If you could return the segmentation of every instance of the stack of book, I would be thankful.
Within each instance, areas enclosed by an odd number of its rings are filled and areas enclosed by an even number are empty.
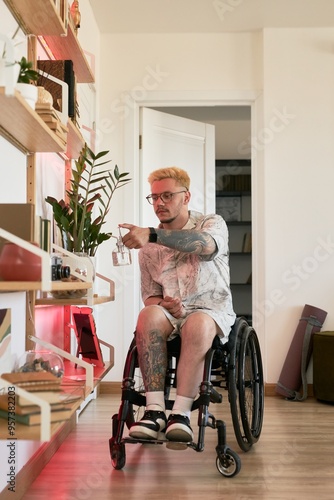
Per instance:
[[[83,395],[81,386],[61,387],[61,380],[50,373],[44,372],[21,372],[5,373],[0,376],[11,383],[27,391],[32,393],[50,404],[51,408],[51,422],[57,422],[66,420],[71,417],[73,403],[82,399]],[[41,408],[29,399],[18,395],[10,396],[7,394],[0,394],[0,417],[7,420],[9,416],[18,423],[26,425],[39,425],[41,422]]]
[[[68,129],[61,121],[57,112],[51,104],[47,103],[39,104],[37,102],[35,110],[43,120],[46,124],[57,136],[66,147],[67,141],[67,137]]]

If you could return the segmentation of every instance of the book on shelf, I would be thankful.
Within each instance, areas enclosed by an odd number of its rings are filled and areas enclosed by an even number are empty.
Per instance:
[[[80,401],[85,397],[81,388],[75,387],[73,391],[72,388],[69,392],[61,391],[63,392],[51,391],[47,391],[35,392],[33,393],[41,399],[48,402],[51,406],[51,411],[69,409],[75,402]],[[15,414],[22,415],[36,413],[40,413],[40,406],[34,403],[29,399],[15,394],[15,404],[12,398],[9,399],[8,394],[0,394],[0,409],[8,411],[10,405],[15,413]]]
[[[41,425],[41,413],[20,414],[16,413],[14,417],[6,411],[0,409],[0,418],[6,419],[10,418],[17,423],[25,425]],[[51,411],[50,420],[51,423],[67,420],[71,417],[72,413],[71,409],[60,409],[62,410]]]
[[[250,232],[248,232],[244,234],[242,249],[242,252],[246,253],[250,253],[252,250],[252,236]]]
[[[43,371],[39,372],[18,372],[4,373],[0,376],[7,381],[24,389],[31,392],[40,391],[49,391],[53,390],[60,391],[61,387],[61,379],[48,372]]]
[[[50,75],[67,84],[68,88],[68,100],[67,104],[68,108],[68,116],[74,118],[75,114],[76,86],[75,77],[73,67],[73,60],[39,60],[37,62],[37,68],[44,72],[44,75],[40,75],[37,84],[43,86],[52,95],[54,108],[60,112],[62,108],[63,91],[61,85],[47,77]]]
[[[0,206],[0,228],[1,228],[29,242],[34,241],[34,230],[35,216],[34,212],[35,208],[33,204],[25,203],[2,203]],[[0,252],[5,241],[3,239],[0,243]]]
[[[61,392],[53,391],[41,391],[36,394],[38,397],[46,401],[52,405],[62,405],[72,403],[83,398],[83,393],[80,387],[75,389],[72,391],[66,392],[61,389]],[[18,405],[23,406],[21,407],[32,405],[32,403],[29,399],[19,396],[18,397]]]
[[[40,406],[34,404],[30,401],[30,405],[22,405],[15,403],[15,405],[10,402],[7,395],[0,395],[0,410],[7,411],[9,410],[9,406],[14,409],[12,411],[17,415],[25,415],[29,414],[40,413]],[[56,403],[51,405],[51,410],[61,410],[70,408],[66,404],[62,403]]]

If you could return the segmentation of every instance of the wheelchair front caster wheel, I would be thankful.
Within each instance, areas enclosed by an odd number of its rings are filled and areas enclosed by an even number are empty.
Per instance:
[[[116,445],[115,440],[112,436],[109,441],[109,444],[111,460],[112,465],[116,470],[120,470],[121,469],[125,466],[126,460],[125,444],[123,443],[117,444]]]
[[[222,453],[218,453],[216,461],[216,466],[218,470],[223,476],[228,477],[232,477],[238,474],[241,468],[241,461],[237,453],[232,450],[228,448]]]

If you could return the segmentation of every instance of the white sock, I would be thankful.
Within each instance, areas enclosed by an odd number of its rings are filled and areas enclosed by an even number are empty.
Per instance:
[[[153,391],[151,392],[146,392],[146,409],[149,410],[157,411],[161,411],[165,412],[165,404],[164,391]]]
[[[186,416],[190,419],[192,405],[193,403],[193,398],[190,398],[182,396],[176,395],[176,396],[172,411],[171,413],[174,414],[180,414]]]

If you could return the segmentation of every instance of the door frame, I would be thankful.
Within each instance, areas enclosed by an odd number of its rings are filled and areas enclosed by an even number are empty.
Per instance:
[[[134,224],[138,224],[138,211],[134,209],[140,205],[139,192],[139,180],[135,173],[139,173],[139,153],[140,107],[199,107],[222,106],[251,106],[251,131],[252,197],[252,270],[253,274],[252,291],[253,325],[257,332],[260,341],[262,352],[265,352],[264,317],[260,313],[262,309],[261,304],[265,304],[264,281],[264,261],[265,252],[263,235],[264,231],[264,171],[263,167],[264,147],[260,140],[264,126],[263,115],[263,93],[259,90],[189,91],[147,91],[138,98],[129,92],[128,99],[128,108],[123,122],[124,144],[124,165],[131,165],[134,171],[132,186],[133,204],[126,204],[125,213],[126,220],[132,220]],[[130,331],[138,316],[140,299],[140,284],[138,268],[134,265],[133,294],[128,296],[127,311],[133,311],[133,315],[129,314],[125,315],[125,331]]]

